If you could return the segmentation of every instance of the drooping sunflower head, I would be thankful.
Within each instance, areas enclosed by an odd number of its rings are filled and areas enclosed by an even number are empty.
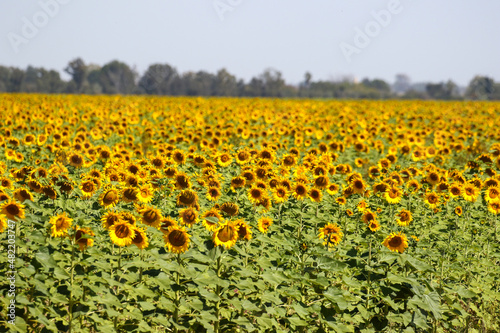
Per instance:
[[[396,221],[398,225],[403,226],[408,226],[412,220],[412,214],[409,210],[403,209],[402,209],[397,216],[399,217]]]
[[[164,236],[165,245],[169,251],[175,253],[179,253],[177,254],[183,253],[188,250],[189,245],[190,241],[190,235],[186,232],[184,227],[174,226],[169,227],[167,232]]]
[[[90,229],[86,228],[81,228],[78,226],[76,226],[75,239],[75,243],[78,244],[79,248],[80,251],[84,251],[87,247],[89,247],[93,246],[94,242],[92,238],[89,238],[94,236],[94,232]]]
[[[244,240],[249,240],[253,237],[252,236],[251,226],[247,224],[244,220],[240,219],[233,222],[235,223],[238,230],[238,238]]]
[[[156,228],[160,228],[160,223],[162,219],[163,218],[161,213],[160,210],[154,207],[145,206],[140,208],[139,207],[138,211],[141,217],[141,222],[146,225]]]
[[[180,218],[183,225],[187,225],[188,227],[192,227],[194,224],[198,222],[198,213],[194,208],[190,207],[188,208],[182,209],[179,213]]]
[[[101,219],[102,225],[106,230],[109,230],[111,226],[120,221],[121,217],[120,218],[120,214],[110,211],[107,212],[107,213],[103,215]]]
[[[125,202],[136,202],[138,199],[138,192],[137,188],[133,187],[124,187],[121,192],[121,196]]]
[[[120,199],[120,195],[119,191],[115,188],[111,187],[106,189],[100,194],[99,201],[100,205],[106,208],[110,208],[115,206],[119,201]]]
[[[239,188],[241,188],[245,186],[246,181],[244,177],[238,176],[236,177],[234,177],[231,181],[231,188],[233,191]]]
[[[160,230],[164,235],[168,233],[168,228],[171,227],[175,226],[176,228],[178,225],[178,224],[176,220],[170,217],[165,217],[161,219],[160,226]]]
[[[239,208],[237,204],[229,202],[228,202],[221,204],[220,210],[224,213],[229,216],[235,216],[238,214],[239,210]]]
[[[212,237],[214,242],[215,246],[223,246],[227,249],[231,248],[236,242],[238,238],[238,228],[235,223],[231,222],[225,222],[227,223],[220,224],[218,228],[214,232]]]
[[[141,250],[148,247],[149,245],[149,243],[148,238],[144,229],[142,228],[137,228],[136,226],[135,231],[135,235],[132,239],[132,244],[136,245]]]
[[[186,206],[190,207],[195,206],[198,202],[198,198],[197,194],[193,190],[187,189],[185,189],[178,194],[177,199],[177,205],[180,206]]]

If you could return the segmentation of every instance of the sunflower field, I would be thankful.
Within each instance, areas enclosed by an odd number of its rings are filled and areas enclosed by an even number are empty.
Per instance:
[[[498,230],[500,207],[500,103],[482,102],[372,101],[341,101],[115,96],[0,95],[0,275],[2,279],[0,332],[500,332],[500,236]]]

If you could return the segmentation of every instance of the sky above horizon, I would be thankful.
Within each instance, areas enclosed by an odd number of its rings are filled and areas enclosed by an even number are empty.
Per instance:
[[[162,0],[138,1],[54,0],[22,1],[2,1],[0,8],[0,65],[25,68],[29,65],[58,70],[66,80],[63,70],[70,61],[80,56],[86,63],[102,65],[116,59],[125,62],[141,75],[152,63],[168,63],[180,72],[205,70],[214,73],[221,68],[246,81],[270,68],[281,71],[287,83],[297,84],[303,80],[305,72],[310,71],[314,80],[337,80],[347,77],[359,79],[378,77],[392,84],[397,73],[407,74],[413,83],[453,81],[461,86],[466,86],[475,75],[484,75],[500,82],[500,39],[496,35],[500,30],[500,1],[484,0],[473,1],[387,0],[362,1],[332,0],[301,1],[297,0],[214,0],[168,1]]]

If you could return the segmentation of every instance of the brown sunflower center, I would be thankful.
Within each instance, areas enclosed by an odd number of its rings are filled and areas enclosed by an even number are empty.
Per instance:
[[[94,189],[94,183],[89,181],[82,184],[82,190],[85,192],[89,193],[93,191]]]
[[[122,225],[118,225],[115,229],[115,233],[118,238],[124,238],[128,237],[130,233],[130,229],[127,225],[121,224]]]
[[[11,215],[16,216],[20,213],[20,210],[18,206],[14,204],[10,204],[5,207],[5,208],[7,212]]]
[[[104,195],[103,199],[103,203],[106,205],[108,205],[112,203],[117,199],[117,195],[116,191],[112,190],[110,190]]]
[[[179,230],[173,230],[173,231],[169,233],[168,239],[169,241],[173,246],[180,247],[186,244],[187,240],[185,233]]]
[[[402,243],[402,241],[401,237],[397,236],[395,236],[388,242],[389,246],[395,248],[399,247]]]
[[[221,242],[226,242],[232,239],[233,239],[235,230],[231,227],[232,226],[226,225],[219,231],[217,236]]]
[[[158,219],[158,215],[156,211],[152,210],[147,210],[143,215],[144,221],[148,223],[153,223]]]

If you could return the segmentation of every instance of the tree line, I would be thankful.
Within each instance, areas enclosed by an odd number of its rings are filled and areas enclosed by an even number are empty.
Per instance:
[[[151,64],[143,75],[139,75],[134,69],[122,62],[114,60],[102,66],[85,63],[80,57],[69,62],[64,71],[72,78],[68,81],[63,80],[58,71],[30,66],[25,70],[13,67],[0,66],[0,92],[52,93],[63,94],[138,94],[180,96],[208,96],[302,98],[376,99],[430,99],[453,100],[465,99],[480,100],[500,100],[500,84],[489,77],[477,76],[472,79],[465,91],[460,92],[456,84],[452,82],[428,83],[418,89],[413,89],[410,84],[398,82],[392,85],[381,79],[364,79],[360,82],[349,80],[342,80],[338,82],[326,81],[313,81],[310,73],[305,73],[303,81],[298,85],[287,84],[278,70],[268,69],[259,75],[246,82],[223,69],[214,74],[204,71],[179,73],[177,69],[167,64]]]

